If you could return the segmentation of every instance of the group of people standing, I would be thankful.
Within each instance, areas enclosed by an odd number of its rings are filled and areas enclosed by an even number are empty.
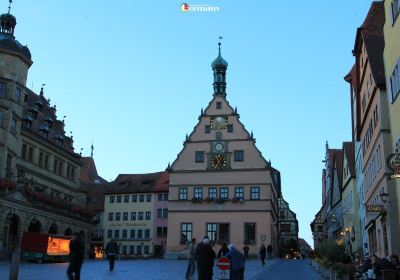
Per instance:
[[[246,245],[243,249],[243,254],[232,244],[223,243],[217,254],[215,252],[212,247],[213,245],[208,236],[205,236],[201,242],[196,245],[196,240],[194,237],[191,241],[188,248],[188,264],[186,272],[186,280],[192,280],[197,268],[197,280],[212,280],[213,275],[214,261],[215,258],[227,257],[230,261],[230,280],[244,280],[245,262],[249,256],[249,247]],[[268,258],[272,258],[272,246],[270,245],[266,248],[264,244],[262,244],[259,252],[263,267],[265,264],[265,260],[268,252]]]

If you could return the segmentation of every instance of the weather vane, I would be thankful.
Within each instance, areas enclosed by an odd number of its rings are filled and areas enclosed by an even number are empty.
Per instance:
[[[8,14],[9,13],[10,13],[11,6],[12,2],[12,0],[9,0]]]

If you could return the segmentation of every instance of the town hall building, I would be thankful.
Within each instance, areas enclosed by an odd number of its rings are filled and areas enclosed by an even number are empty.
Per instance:
[[[248,132],[239,119],[239,115],[226,99],[226,73],[228,64],[222,57],[219,42],[219,56],[211,63],[214,76],[214,92],[213,97],[206,109],[202,111],[199,121],[191,134],[187,136],[183,149],[178,155],[176,160],[167,168],[170,173],[168,233],[166,258],[177,258],[186,254],[188,242],[195,237],[199,242],[206,235],[213,241],[214,250],[218,250],[222,242],[232,243],[241,250],[246,244],[250,249],[250,255],[256,255],[262,243],[266,245],[272,244],[276,253],[278,244],[277,219],[277,203],[280,192],[280,173],[272,167],[270,162],[266,161],[256,146],[253,134]]]

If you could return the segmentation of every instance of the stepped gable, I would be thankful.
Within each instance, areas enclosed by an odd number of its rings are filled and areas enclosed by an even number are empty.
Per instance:
[[[38,95],[29,89],[25,88],[26,92],[23,113],[23,120],[22,128],[24,131],[41,138],[49,143],[53,144],[74,156],[79,157],[79,155],[74,152],[73,139],[65,135],[64,126],[64,122],[57,119],[55,106],[51,107],[48,100],[44,96],[42,87],[40,95]],[[31,122],[29,127],[26,122]],[[47,131],[47,137],[43,135]]]

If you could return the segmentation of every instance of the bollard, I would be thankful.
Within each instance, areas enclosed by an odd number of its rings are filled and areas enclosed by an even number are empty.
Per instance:
[[[10,269],[9,280],[18,280],[18,276],[20,260],[20,251],[13,251],[11,260]]]

